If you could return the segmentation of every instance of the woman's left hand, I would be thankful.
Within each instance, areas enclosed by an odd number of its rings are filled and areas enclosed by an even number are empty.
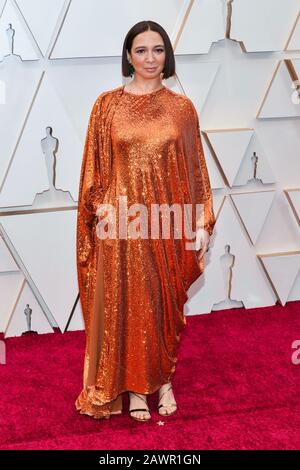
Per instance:
[[[198,228],[196,232],[196,250],[198,258],[199,262],[200,261],[209,248],[210,239],[210,235],[208,231],[207,231],[202,228]]]

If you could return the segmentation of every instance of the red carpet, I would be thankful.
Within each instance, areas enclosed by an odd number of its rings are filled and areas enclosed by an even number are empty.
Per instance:
[[[177,368],[173,381],[174,391],[178,405],[178,412],[171,417],[161,418],[155,410],[157,395],[151,396],[149,402],[153,419],[148,423],[138,423],[129,417],[127,395],[123,415],[100,421],[76,413],[74,402],[81,388],[84,345],[84,332],[62,333],[6,339],[7,355],[7,365],[0,365],[1,394],[0,399],[0,449],[188,449],[300,449],[300,365],[295,365],[291,362],[292,342],[300,337],[300,302],[291,302],[284,307],[279,306],[248,310],[239,309],[199,316],[187,317],[187,326],[182,335]],[[163,426],[157,425],[160,420],[164,422]]]

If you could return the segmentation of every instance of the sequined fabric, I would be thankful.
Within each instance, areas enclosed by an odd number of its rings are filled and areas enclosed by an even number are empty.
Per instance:
[[[77,234],[77,266],[80,297],[86,330],[86,345],[84,361],[83,388],[76,401],[76,407],[79,412],[98,418],[109,417],[114,412],[120,411],[122,406],[122,393],[129,391],[146,394],[152,393],[171,380],[177,362],[177,348],[181,333],[186,323],[183,308],[187,298],[187,290],[204,270],[204,258],[199,265],[195,251],[185,249],[185,237],[178,239],[173,236],[169,238],[151,238],[150,224],[148,228],[148,238],[130,238],[124,239],[119,236],[112,240],[102,240],[97,237],[97,209],[102,202],[118,207],[117,199],[120,195],[127,196],[127,207],[140,202],[151,211],[150,204],[204,204],[204,227],[211,234],[215,224],[210,183],[203,152],[197,112],[190,99],[165,87],[158,90],[140,95],[127,91],[121,86],[112,90],[101,93],[95,102],[89,120],[81,171],[78,205]]]

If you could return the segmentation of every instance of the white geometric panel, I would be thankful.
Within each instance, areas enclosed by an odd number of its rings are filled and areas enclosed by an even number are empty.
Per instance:
[[[290,188],[300,188],[300,183],[299,179],[300,171],[300,161],[298,149],[300,149],[299,117],[295,119],[259,119],[255,121],[256,131],[266,156],[272,167],[275,177],[277,183],[281,189]]]
[[[265,150],[261,144],[257,134],[255,133],[252,137],[246,151],[237,174],[233,182],[233,186],[240,186],[248,184],[272,184],[276,183],[276,179],[272,169],[268,161]]]
[[[21,215],[13,215],[2,217],[1,222],[4,229],[27,269],[29,275],[62,332],[70,315],[78,290],[76,263],[76,210],[70,210],[60,211],[33,213],[25,213]]]
[[[110,0],[109,2],[96,0],[85,0],[84,7],[82,0],[73,0],[71,4],[56,42],[49,58],[60,58],[120,56],[122,52],[122,44],[128,30],[137,22],[148,18],[161,24],[170,36],[176,33],[175,28],[183,5],[182,0],[164,0],[163,5],[161,0],[152,0],[148,2],[142,2],[139,0]]]
[[[212,43],[224,39],[225,35],[225,26],[226,22],[224,16],[224,11],[222,11],[220,0],[199,0],[191,3],[191,8],[183,25],[183,29],[181,33],[175,49],[176,54],[201,54],[208,53]]]
[[[0,16],[1,14],[5,4],[6,0],[0,0]]]
[[[285,48],[285,50],[290,51],[295,51],[300,50],[300,11],[299,13],[296,20]]]
[[[293,86],[293,82],[300,78],[294,75],[300,64],[300,59],[280,61],[277,66],[269,86],[264,97],[261,105],[257,114],[257,118],[273,118],[296,117],[300,117],[300,108],[296,94],[297,92]]]
[[[42,8],[37,6],[37,0],[16,0],[17,5],[18,5],[25,20],[41,50],[44,57],[48,47],[55,27],[59,17],[60,17],[62,8],[65,3],[65,0],[42,0]]]
[[[224,177],[227,181],[227,184],[231,187],[236,176],[242,160],[244,157],[245,153],[253,134],[253,129],[229,129],[227,130],[208,130],[202,131],[210,144],[223,172]]]
[[[263,226],[266,220],[275,195],[275,191],[257,191],[259,192],[238,193],[232,194],[231,197],[239,214],[249,236],[253,244],[256,243]]]
[[[231,38],[243,42],[247,52],[271,51],[280,51],[284,49],[286,43],[286,39],[289,35],[298,13],[300,5],[299,0],[233,0],[232,5]]]
[[[192,100],[198,112],[200,114],[211,89],[219,68],[219,64],[214,62],[190,62],[185,64],[181,63],[176,64],[177,75],[186,95]]]
[[[296,278],[287,300],[289,301],[292,301],[299,300],[300,296],[300,269]]]
[[[291,60],[287,60],[285,61],[288,66],[289,66],[291,70],[290,71],[291,75],[294,74],[294,76],[291,76],[292,80],[295,80],[296,83],[292,85],[294,90],[297,84],[299,87],[300,81],[300,60],[298,59],[293,59]],[[298,98],[297,102],[299,103],[299,93],[297,98]]]
[[[213,207],[216,218],[217,218],[222,206],[224,203],[226,197],[223,192],[222,190],[213,190]]]
[[[0,332],[4,332],[5,330],[11,314],[15,305],[16,300],[18,297],[22,287],[24,280],[24,275],[19,271],[0,273],[0,290],[1,294],[0,313]]]
[[[241,224],[229,198],[227,197],[220,211],[214,233],[211,240],[211,248],[205,256],[205,272],[193,284],[188,291],[191,296],[185,305],[188,314],[209,313],[212,309],[213,305],[224,300],[226,296],[226,291],[221,263],[221,258],[224,254],[226,245],[230,245],[230,252],[234,257],[234,264],[232,270],[232,278],[231,299],[243,302],[245,308],[252,308],[273,305],[276,299],[262,268],[256,257],[253,247],[244,232]]]
[[[14,31],[13,42],[14,46],[13,51],[14,55],[20,56],[22,60],[38,60],[39,57],[36,51],[33,38],[25,23],[22,19],[19,11],[14,6],[12,2],[8,1],[5,5],[0,18],[0,62],[3,58],[11,53],[10,43],[8,38],[7,31],[10,23]]]
[[[282,305],[285,305],[300,268],[300,251],[293,252],[280,253],[266,254],[259,254],[258,256],[261,260],[270,278],[274,288]]]
[[[267,222],[264,226],[256,245],[256,252],[265,253],[276,253],[284,251],[286,252],[297,251],[300,249],[299,236],[299,228],[287,199],[281,191],[277,190],[276,192],[275,199],[270,209]]]
[[[49,180],[46,169],[46,163],[41,144],[41,140],[46,137],[46,127],[51,126],[53,130],[53,137],[58,139],[58,148],[56,154],[57,159],[56,170],[56,188],[70,191],[75,201],[77,197],[80,167],[82,158],[82,145],[67,114],[49,80],[44,77],[42,81],[15,153],[15,155],[0,196],[0,206],[8,206],[29,205],[33,203],[36,193],[49,189]]]
[[[20,271],[19,270],[19,268],[4,242],[4,241],[0,236],[0,272]]]
[[[210,55],[209,60],[219,64],[219,69],[203,110],[202,121],[207,129],[222,129],[235,128],[254,127],[253,120],[257,111],[259,101],[274,70],[275,59],[269,57],[262,60],[258,53],[254,56],[243,53],[239,44],[233,41],[226,40],[214,45]],[[197,62],[199,57],[189,56],[188,62]],[[200,61],[208,60],[207,56],[201,56]],[[185,57],[179,61],[187,62]]]
[[[5,332],[4,338],[16,336],[20,336],[28,330],[27,317],[24,311],[27,307],[27,303],[32,312],[31,313],[31,330],[40,334],[53,332],[53,330],[36,299],[29,286],[25,280],[24,280],[17,302],[8,322]]]
[[[94,63],[87,67],[82,67],[78,61],[74,61],[74,63],[70,63],[66,66],[48,68],[47,77],[54,89],[68,117],[81,141],[81,148],[83,151],[83,145],[86,135],[89,116],[93,105],[98,95],[104,91],[110,90],[121,85],[120,71],[120,67],[118,63]]]
[[[291,189],[289,190],[284,190],[284,192],[290,204],[296,219],[297,220],[299,225],[300,225],[300,189]]]
[[[41,77],[41,73],[39,69],[30,69],[19,64],[14,64],[14,67],[2,65],[1,72],[1,79],[6,83],[5,103],[0,106],[0,137],[1,147],[0,170],[0,189],[4,183],[5,174],[6,174],[22,129],[32,102]],[[19,85],[26,83],[26,87]],[[6,125],[6,123],[13,123],[13,125]]]
[[[68,326],[67,331],[73,331],[84,330],[85,328],[82,312],[80,300],[77,301],[76,307],[70,322]]]
[[[221,189],[219,188],[224,188],[227,186],[226,185],[219,170],[217,166],[217,164],[213,156],[209,145],[208,145],[204,134],[203,133],[202,140],[202,144],[209,175],[211,187]]]

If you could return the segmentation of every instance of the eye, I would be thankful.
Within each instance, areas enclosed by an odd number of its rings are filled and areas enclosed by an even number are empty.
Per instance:
[[[164,49],[163,48],[159,48],[154,51],[160,53],[164,52]],[[139,53],[138,54],[145,52],[145,50],[143,49],[141,49],[135,52]]]

